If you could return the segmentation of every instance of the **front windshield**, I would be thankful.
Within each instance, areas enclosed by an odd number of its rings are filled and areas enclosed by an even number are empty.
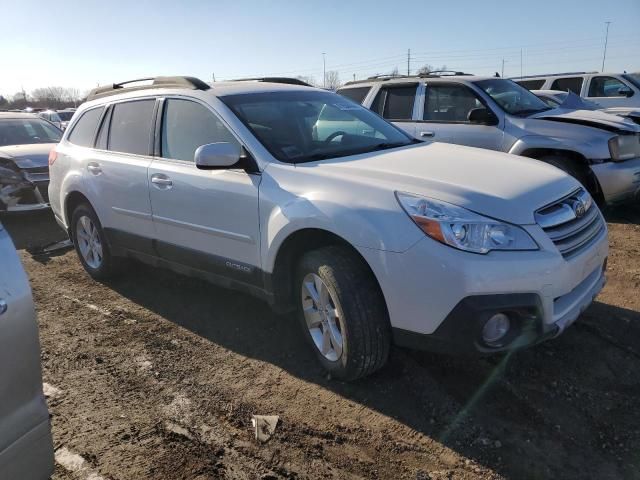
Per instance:
[[[548,105],[528,90],[510,80],[496,78],[492,79],[478,81],[474,83],[485,92],[504,110],[510,114],[520,116],[525,116],[551,109]]]
[[[7,119],[0,119],[0,146],[48,143],[56,143],[60,141],[62,133],[53,125],[41,119],[22,119],[11,118]]]
[[[75,112],[69,111],[65,111],[61,112],[57,112],[57,113],[62,121],[70,121],[72,117]]]
[[[640,73],[634,73],[630,74],[623,74],[622,76],[627,80],[634,84],[637,88],[640,88]]]
[[[220,98],[239,118],[274,157],[283,162],[296,163],[333,158],[407,145],[417,141],[369,110],[335,93],[316,91],[287,91],[283,92],[253,93],[224,96]]]

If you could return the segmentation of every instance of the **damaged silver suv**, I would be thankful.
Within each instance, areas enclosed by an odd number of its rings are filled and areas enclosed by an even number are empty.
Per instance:
[[[423,140],[457,144],[500,151],[536,159],[558,167],[578,179],[601,204],[611,204],[640,198],[640,126],[630,120],[603,112],[566,108],[562,105],[552,108],[523,87],[507,79],[475,76],[456,72],[441,72],[417,77],[379,77],[349,83],[337,92],[362,104],[389,120],[413,136]],[[349,125],[343,124],[340,129],[350,134]],[[486,172],[498,175],[502,172]]]
[[[8,112],[0,112],[0,212],[5,211],[9,212],[38,210],[49,208],[48,193],[49,176],[48,163],[48,156],[53,147],[59,142],[63,133],[51,123],[33,114]]]

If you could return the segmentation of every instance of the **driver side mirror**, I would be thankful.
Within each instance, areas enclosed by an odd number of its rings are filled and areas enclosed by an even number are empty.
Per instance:
[[[197,148],[194,155],[195,164],[198,169],[208,170],[223,169],[230,168],[239,163],[241,156],[241,148],[239,145],[225,142],[220,142],[203,145]]]
[[[493,126],[499,123],[497,116],[490,110],[486,108],[483,107],[479,108],[475,108],[469,111],[468,117],[468,121],[473,124],[480,124]]]
[[[634,93],[632,89],[626,86],[624,86],[619,88],[617,93],[618,93],[619,96],[629,97],[633,96]]]

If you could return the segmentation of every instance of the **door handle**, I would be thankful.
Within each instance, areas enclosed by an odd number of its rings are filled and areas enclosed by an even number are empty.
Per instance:
[[[6,312],[8,308],[8,304],[7,303],[4,299],[0,299],[0,315],[2,315]]]
[[[163,174],[155,174],[151,176],[151,182],[158,188],[163,189],[167,189],[171,187],[172,185],[172,181],[170,178]]]
[[[99,164],[94,162],[90,162],[86,167],[88,171],[94,175],[98,175],[103,172]]]
[[[435,132],[431,131],[422,131],[421,133],[420,131],[420,136],[423,137],[433,137],[435,136]]]

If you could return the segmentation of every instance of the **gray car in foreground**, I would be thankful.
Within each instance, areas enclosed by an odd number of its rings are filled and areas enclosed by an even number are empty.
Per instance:
[[[53,449],[48,411],[43,393],[40,360],[38,331],[30,286],[13,244],[8,234],[0,223],[0,480],[16,480],[47,479],[53,472]]]

